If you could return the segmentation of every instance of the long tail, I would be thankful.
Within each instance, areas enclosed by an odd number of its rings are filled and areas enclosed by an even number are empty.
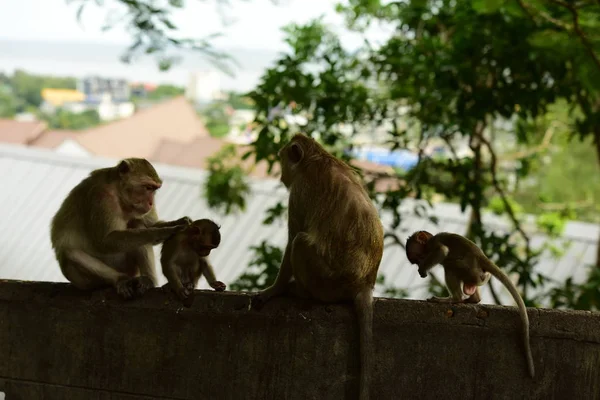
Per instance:
[[[517,304],[522,322],[523,326],[523,336],[524,344],[530,377],[531,375],[532,379],[535,375],[535,369],[530,345],[529,330],[529,321],[527,311],[524,303],[516,288],[507,275],[498,267],[490,262],[489,272],[501,282],[508,290]]]
[[[373,319],[373,300],[372,289],[369,288],[362,291],[357,294],[354,300],[355,307],[358,319],[359,328],[360,360],[360,379],[359,400],[369,400],[370,377],[372,368],[373,339],[372,331]]]

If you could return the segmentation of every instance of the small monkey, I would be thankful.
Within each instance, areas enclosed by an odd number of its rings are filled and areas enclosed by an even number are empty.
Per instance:
[[[156,285],[155,261],[152,246],[163,241],[189,224],[191,220],[186,217],[170,222],[159,221],[154,201],[155,193],[163,184],[153,166],[147,160],[140,158],[130,158],[120,161],[117,166],[95,170],[71,190],[52,219],[50,229],[51,243],[63,275],[76,287],[83,290],[93,290],[112,285],[121,297],[128,299],[141,295]]]
[[[358,317],[360,345],[360,372],[359,399],[365,400],[369,399],[369,382],[372,369],[371,356],[373,352],[372,339],[373,299],[372,294],[383,252],[383,227],[377,212],[357,173],[345,163],[331,155],[315,140],[302,134],[297,134],[278,152],[281,162],[281,181],[289,189],[288,224],[288,240],[275,284],[257,294],[256,300],[259,304],[287,292],[328,303],[347,301],[353,301]]]
[[[526,307],[516,288],[507,275],[487,257],[475,243],[458,234],[444,232],[433,235],[426,231],[417,231],[406,240],[406,254],[410,263],[418,265],[419,275],[424,279],[427,275],[427,271],[436,265],[441,264],[444,269],[446,285],[451,296],[445,297],[431,297],[428,301],[458,303],[464,302],[473,303],[479,303],[481,299],[479,288],[487,283],[492,275],[498,279],[508,290],[517,303],[523,326],[523,337],[529,373],[532,379],[535,375],[534,364],[530,346],[529,331],[529,322]]]
[[[170,288],[187,307],[191,306],[191,301],[186,301],[196,287],[201,275],[205,277],[210,286],[217,291],[223,291],[227,288],[224,283],[216,280],[213,268],[207,258],[211,251],[219,246],[221,239],[219,226],[209,219],[201,219],[193,222],[183,230],[175,234],[164,242],[161,251],[161,258],[162,272],[169,281],[163,288]]]

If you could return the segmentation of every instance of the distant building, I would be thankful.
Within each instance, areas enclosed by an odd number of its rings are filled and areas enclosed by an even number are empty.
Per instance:
[[[214,70],[209,70],[207,71],[199,71],[191,72],[187,86],[186,85],[185,97],[190,100],[198,104],[204,104],[209,103],[215,100],[223,98],[223,93],[221,92],[220,77],[218,72]]]
[[[78,90],[68,89],[45,88],[41,90],[41,96],[43,101],[39,108],[43,113],[51,114],[55,113],[58,108],[64,108],[71,104],[77,104],[83,102],[86,98],[85,94]]]
[[[100,102],[105,94],[109,94],[113,102],[125,102],[129,101],[131,94],[129,83],[124,79],[103,78],[96,76],[92,76],[78,80],[77,85],[77,89],[84,94],[87,101],[94,102]]]

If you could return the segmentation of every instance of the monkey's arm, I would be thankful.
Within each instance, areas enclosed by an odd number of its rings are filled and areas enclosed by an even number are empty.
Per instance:
[[[163,221],[159,220],[155,222],[152,226],[152,227],[161,228],[165,227],[184,226],[191,224],[192,220],[188,217],[183,217],[181,218],[176,220],[170,221]]]
[[[121,230],[113,230],[100,241],[100,246],[102,250],[109,252],[115,252],[130,251],[145,245],[154,245],[162,242],[183,228],[183,226],[174,226],[176,227],[154,228],[140,228]]]
[[[206,259],[204,259],[205,265],[203,269],[202,274],[205,278],[211,287],[216,290],[219,291],[225,290],[226,286],[224,283],[217,280],[215,275],[214,270],[210,262]]]
[[[275,296],[282,294],[285,290],[292,277],[293,273],[291,262],[291,254],[292,240],[288,240],[278,274],[274,283],[269,287],[258,293],[259,299],[264,302]]]
[[[153,227],[157,228],[170,227],[182,225],[188,225],[193,221],[187,216],[171,221],[163,221],[158,218],[158,216],[155,206],[148,214],[143,217],[143,221],[146,227]]]
[[[446,257],[448,255],[449,251],[448,247],[439,242],[433,238],[429,240],[434,242],[427,244],[426,249],[426,253],[425,258],[420,261],[418,271],[420,276],[423,278],[427,277],[427,271],[437,265],[442,263]]]

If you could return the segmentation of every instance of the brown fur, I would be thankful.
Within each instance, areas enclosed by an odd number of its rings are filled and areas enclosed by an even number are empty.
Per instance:
[[[446,297],[431,297],[428,301],[458,303],[479,303],[481,299],[479,287],[487,283],[492,275],[498,279],[508,289],[518,306],[519,312],[523,326],[523,337],[529,373],[532,378],[536,375],[529,340],[529,322],[526,307],[516,288],[505,273],[489,259],[474,242],[458,234],[444,232],[433,235],[426,231],[418,231],[408,238],[406,244],[406,254],[411,264],[418,264],[420,277],[426,278],[428,270],[438,264],[443,265],[446,283],[450,296]],[[468,293],[474,290],[472,294]]]
[[[161,250],[161,258],[162,272],[169,281],[164,287],[173,291],[184,304],[189,307],[194,299],[188,301],[201,276],[204,275],[211,287],[217,291],[222,291],[226,289],[226,284],[216,280],[213,268],[207,257],[211,251],[219,246],[221,239],[218,225],[208,219],[201,219],[193,222],[186,228],[165,241]]]
[[[51,243],[63,275],[75,286],[83,290],[92,290],[112,285],[123,298],[130,298],[142,294],[157,283],[152,245],[159,243],[188,224],[190,219],[184,218],[176,221],[164,222],[158,220],[154,199],[155,191],[162,187],[162,181],[151,164],[146,159],[130,158],[120,161],[116,166],[92,171],[89,176],[72,189],[53,218],[51,224]]]
[[[327,302],[354,301],[359,319],[361,346],[361,362],[360,399],[369,399],[369,380],[372,367],[370,357],[372,350],[372,294],[383,252],[383,228],[376,209],[368,195],[357,173],[350,167],[330,154],[313,139],[298,133],[280,151],[282,173],[281,180],[289,190],[288,225],[288,242],[277,279],[272,286],[259,293],[256,300],[263,303],[274,296],[280,295],[290,288],[290,280],[294,280],[292,287],[295,294]]]

